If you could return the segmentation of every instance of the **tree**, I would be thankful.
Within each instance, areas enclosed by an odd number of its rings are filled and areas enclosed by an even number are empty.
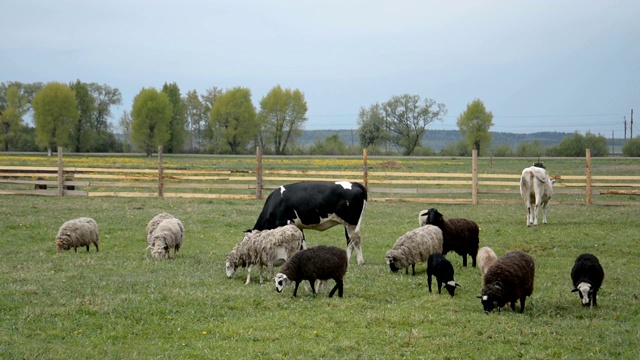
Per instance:
[[[187,143],[191,152],[201,152],[204,148],[204,130],[206,127],[208,116],[208,112],[205,111],[205,106],[195,90],[191,90],[187,94],[183,99],[185,110],[186,122],[188,130],[187,135]]]
[[[348,153],[347,147],[337,134],[334,134],[324,139],[324,141],[317,140],[310,148],[310,153],[316,155],[344,155]]]
[[[258,132],[258,123],[256,119],[256,112],[251,100],[251,93],[249,89],[240,87],[236,87],[225,92],[217,98],[211,110],[209,123],[214,132],[218,130],[227,145],[229,151],[233,154],[238,154],[245,150],[248,144],[254,139]]]
[[[172,106],[167,95],[152,88],[143,88],[134,99],[131,114],[132,119],[131,126],[131,136],[134,144],[143,151],[150,157],[155,148],[161,145],[165,145],[170,137],[169,127],[172,116]]]
[[[123,136],[123,152],[130,152],[130,145],[132,141],[132,120],[128,111],[124,111],[122,115],[119,120],[119,127],[121,132]]]
[[[545,151],[544,147],[539,140],[535,140],[531,143],[524,141],[519,143],[516,150],[516,156],[521,157],[539,157],[544,155]]]
[[[358,133],[360,144],[362,148],[377,147],[383,147],[388,141],[389,137],[386,128],[384,113],[382,106],[377,103],[372,105],[367,109],[361,107],[358,116],[358,125],[359,123]]]
[[[468,104],[465,112],[460,115],[457,120],[457,125],[462,137],[466,139],[467,143],[472,149],[477,149],[479,156],[481,153],[481,145],[488,147],[491,142],[491,135],[489,130],[493,124],[493,114],[487,111],[483,102],[479,99],[476,99]]]
[[[122,101],[121,92],[116,88],[112,88],[105,84],[101,85],[96,83],[89,83],[87,85],[92,96],[93,96],[95,104],[94,120],[92,124],[95,138],[89,150],[92,151],[104,152],[114,150],[114,147],[118,145],[108,120],[111,116],[111,110],[112,106],[120,105]]]
[[[559,156],[572,157],[581,157],[585,156],[587,147],[589,150],[590,148],[591,156],[597,157],[606,156],[610,153],[607,144],[607,140],[604,136],[592,134],[591,132],[587,132],[585,136],[584,136],[577,132],[572,135],[564,138],[559,145]]]
[[[288,88],[283,90],[279,84],[270,90],[268,94],[260,100],[260,111],[258,115],[258,120],[261,125],[260,140],[264,149],[266,142],[272,141],[275,154],[280,155],[285,154],[288,143],[300,135],[304,124],[307,120],[306,113],[308,109],[304,94],[298,89],[292,90]]]
[[[184,144],[186,121],[185,107],[181,96],[179,86],[175,83],[170,84],[164,83],[162,90],[167,95],[172,107],[173,113],[169,126],[170,139],[167,142],[167,153],[178,153],[182,151]]]
[[[213,108],[218,97],[225,92],[221,89],[216,87],[212,87],[206,90],[205,94],[201,95],[201,99],[203,106],[203,111],[206,116],[206,119],[204,125],[203,134],[207,142],[206,146],[212,153],[225,151],[222,149],[227,147],[223,137],[224,132],[215,125],[210,122],[211,109]]]
[[[21,94],[19,88],[16,86],[11,86],[6,91],[6,102],[3,109],[0,112],[0,143],[5,152],[15,147],[16,141],[23,127],[23,117],[27,111],[28,98],[23,94]]]
[[[411,155],[416,146],[419,144],[429,124],[436,120],[441,120],[446,113],[446,108],[444,104],[440,103],[436,103],[433,99],[425,98],[422,104],[420,96],[407,94],[400,96],[393,96],[389,101],[385,102],[382,106],[384,112],[386,129],[390,136],[390,142],[402,148],[404,155]]]
[[[37,142],[41,146],[47,147],[49,156],[51,156],[53,147],[58,146],[65,146],[68,142],[70,132],[78,118],[76,95],[67,85],[56,82],[50,82],[41,89],[33,98],[33,105]]]
[[[69,146],[76,152],[84,152],[89,151],[95,140],[95,128],[94,124],[95,120],[95,101],[89,90],[88,85],[77,80],[75,83],[72,83],[68,86],[75,92],[77,105],[77,109],[79,114],[78,119],[71,130],[69,141]]]
[[[623,146],[622,148],[622,152],[625,156],[634,157],[640,157],[640,138],[636,137],[628,140],[627,141]]]

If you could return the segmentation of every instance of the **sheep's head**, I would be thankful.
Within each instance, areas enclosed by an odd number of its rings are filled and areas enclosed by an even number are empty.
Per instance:
[[[282,273],[278,273],[274,278],[277,292],[282,292],[284,288],[284,287],[288,286],[291,282],[291,281],[286,275]]]
[[[405,267],[407,266],[403,266],[403,261],[400,260],[398,252],[392,249],[387,252],[385,257],[390,269],[392,272],[396,272]]]
[[[230,259],[227,259],[225,267],[226,267],[226,276],[229,278],[233,277],[234,273],[235,275],[236,267],[228,260]]]
[[[491,284],[486,284],[482,291],[482,295],[477,297],[481,299],[481,300],[485,313],[488,313],[497,308],[499,312],[506,303],[503,299],[503,291],[502,287],[500,283],[493,283]]]
[[[157,259],[163,259],[169,257],[169,248],[166,241],[164,234],[157,234],[151,237],[150,243],[150,247],[152,252],[152,256]]]
[[[584,282],[582,282],[578,284],[576,288],[571,291],[574,292],[578,292],[578,294],[581,300],[582,305],[584,306],[588,306],[591,304],[591,300],[593,296],[593,292],[591,286],[591,284]]]
[[[65,234],[65,235],[58,236],[55,241],[56,247],[57,247],[57,251],[69,250],[71,248],[69,236]]]
[[[444,222],[444,218],[442,214],[435,208],[430,208],[427,212],[425,225],[427,224],[431,224],[440,227],[442,226]]]
[[[461,285],[452,280],[452,281],[447,282],[445,285],[445,289],[446,289],[452,298],[454,295],[455,289],[459,287],[461,288]]]

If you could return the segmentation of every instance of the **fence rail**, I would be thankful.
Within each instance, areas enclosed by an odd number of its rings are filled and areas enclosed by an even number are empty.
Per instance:
[[[468,173],[417,172],[395,171],[368,171],[366,149],[363,155],[363,171],[332,171],[263,169],[262,156],[259,148],[256,157],[256,170],[211,170],[163,169],[162,147],[158,152],[158,169],[141,168],[63,167],[62,149],[58,148],[58,167],[10,166],[0,166],[0,195],[88,196],[93,197],[175,197],[194,198],[263,199],[262,190],[272,190],[284,183],[300,181],[356,181],[366,184],[371,201],[395,201],[458,204],[499,203],[520,203],[519,188],[519,174],[478,174],[477,154],[474,151],[472,171]],[[618,205],[640,205],[637,197],[640,193],[640,176],[601,175],[591,176],[589,151],[587,151],[587,168],[584,175],[555,175],[554,202],[581,204]]]

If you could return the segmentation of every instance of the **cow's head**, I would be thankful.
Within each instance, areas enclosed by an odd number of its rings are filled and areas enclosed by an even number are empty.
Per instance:
[[[446,289],[452,298],[454,295],[455,289],[459,287],[462,288],[459,284],[452,280],[452,281],[447,282],[445,285],[445,289]]]
[[[578,292],[578,294],[581,300],[582,305],[584,306],[588,306],[591,304],[591,300],[593,295],[593,290],[592,292],[591,284],[584,282],[582,282],[577,285],[578,286],[571,291],[574,292]]]
[[[285,286],[288,286],[291,282],[291,281],[286,275],[282,273],[278,273],[274,278],[277,292],[282,292]]]

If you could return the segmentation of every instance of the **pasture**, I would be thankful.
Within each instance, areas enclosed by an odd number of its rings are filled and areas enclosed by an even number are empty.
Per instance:
[[[640,356],[639,264],[640,254],[638,223],[640,207],[612,207],[556,204],[551,200],[548,225],[526,228],[523,204],[437,205],[446,218],[463,217],[475,220],[481,227],[480,246],[491,246],[499,256],[514,248],[529,252],[536,260],[535,288],[523,314],[506,311],[484,314],[478,298],[482,282],[477,268],[463,268],[461,258],[452,252],[446,256],[455,266],[456,280],[463,286],[452,299],[448,294],[428,293],[424,265],[416,265],[416,276],[390,272],[383,257],[399,235],[417,226],[417,213],[430,205],[399,202],[369,202],[362,230],[365,265],[357,266],[353,258],[346,276],[344,298],[328,298],[326,292],[313,296],[301,287],[297,298],[291,298],[292,288],[276,294],[272,280],[260,286],[255,268],[251,284],[245,286],[246,269],[240,269],[231,280],[224,275],[225,256],[242,237],[242,231],[253,226],[264,201],[164,198],[69,198],[22,196],[0,196],[0,353],[3,358],[84,359],[215,358],[392,358],[573,359],[577,358],[636,359]],[[145,226],[152,216],[166,210],[182,220],[186,229],[185,243],[175,260],[152,261],[144,239]],[[569,274],[575,258],[586,251],[598,255],[606,273],[596,308],[583,308],[573,292]],[[91,216],[100,224],[101,250],[56,253],[54,241],[58,228],[65,220],[82,216]],[[343,229],[335,227],[324,232],[305,231],[309,244],[345,245]]]

